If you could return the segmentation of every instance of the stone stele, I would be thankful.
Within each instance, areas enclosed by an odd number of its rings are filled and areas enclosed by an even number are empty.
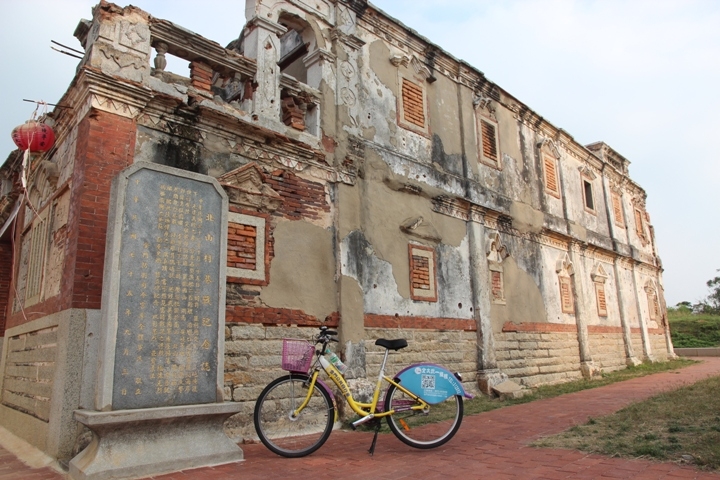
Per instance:
[[[217,181],[210,177],[155,164],[139,162],[120,173],[113,181],[103,288],[101,342],[94,410],[77,410],[73,417],[88,427],[94,434],[91,444],[70,462],[70,478],[93,480],[153,475],[163,472],[242,460],[243,452],[223,432],[223,420],[239,411],[239,404],[223,403],[224,312],[227,240],[227,196]]]

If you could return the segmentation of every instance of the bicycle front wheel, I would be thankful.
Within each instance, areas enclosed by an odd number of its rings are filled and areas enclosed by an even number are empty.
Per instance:
[[[331,433],[335,416],[334,405],[329,394],[317,384],[314,385],[308,403],[297,416],[293,418],[293,412],[307,399],[310,376],[303,374],[292,374],[273,380],[261,393],[256,403],[254,413],[254,422],[257,434],[265,446],[276,454],[286,457],[300,457],[308,455],[323,445]]]
[[[385,399],[385,411],[395,410],[394,414],[386,417],[388,425],[396,437],[407,445],[417,448],[426,449],[437,447],[449,441],[459,429],[463,416],[463,401],[461,396],[455,395],[438,404],[431,405],[425,410],[413,410],[409,408],[419,404],[392,384],[388,389]]]

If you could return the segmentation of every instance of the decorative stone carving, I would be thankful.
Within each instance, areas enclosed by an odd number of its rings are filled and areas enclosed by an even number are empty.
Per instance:
[[[390,63],[396,67],[400,67],[401,66],[405,67],[409,64],[410,58],[405,55],[397,54],[390,57]]]
[[[252,162],[244,166],[229,172],[218,178],[218,180],[228,194],[228,198],[230,203],[264,212],[273,212],[279,208],[282,203],[282,199],[279,193],[270,187],[266,182],[264,173],[256,163]]]
[[[430,223],[425,221],[423,217],[417,217],[415,218],[410,218],[404,221],[400,226],[401,231],[409,235],[417,237],[435,244],[439,244],[441,240],[441,236],[435,227]]]
[[[574,275],[574,269],[573,264],[567,252],[565,252],[559,257],[556,263],[556,273],[560,274],[561,272],[565,272],[569,275]]]
[[[509,256],[509,253],[506,246],[502,242],[499,233],[493,232],[488,236],[487,243],[488,247],[487,252],[487,257],[490,262],[500,263]]]

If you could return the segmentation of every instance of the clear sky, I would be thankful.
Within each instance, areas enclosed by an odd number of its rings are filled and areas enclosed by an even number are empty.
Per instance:
[[[631,161],[630,176],[648,192],[648,207],[665,271],[664,280],[668,305],[702,299],[709,292],[705,284],[720,268],[720,155],[715,144],[720,138],[720,0],[376,0],[375,5],[456,57],[463,59],[556,126],[568,131],[581,145],[602,140]],[[78,60],[50,50],[50,39],[80,50],[80,44],[72,35],[80,18],[90,18],[94,0],[0,0],[0,58],[4,67],[0,82],[3,104],[0,141],[0,160],[15,148],[10,138],[11,129],[29,119],[35,107],[22,98],[57,102],[72,79]],[[158,18],[166,19],[224,45],[237,37],[244,23],[244,0],[163,1],[157,0],[132,0],[134,4]]]

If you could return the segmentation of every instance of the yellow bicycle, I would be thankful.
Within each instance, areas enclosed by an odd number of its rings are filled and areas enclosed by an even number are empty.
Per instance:
[[[368,422],[375,422],[375,434],[369,453],[373,454],[381,419],[385,418],[391,430],[399,440],[412,447],[424,449],[437,447],[449,441],[460,427],[463,415],[463,397],[472,398],[463,388],[459,374],[454,374],[439,365],[426,363],[414,364],[404,369],[391,378],[385,375],[385,368],[390,350],[397,351],[408,346],[405,339],[378,339],[374,344],[386,348],[371,403],[355,402],[348,385],[340,371],[326,357],[328,345],[338,333],[322,326],[313,344],[303,340],[284,340],[282,368],[290,374],[276,379],[266,386],[257,400],[254,411],[254,422],[257,433],[264,445],[276,454],[286,457],[301,457],[310,454],[323,445],[330,435],[337,418],[337,409],[334,395],[328,385],[318,376],[322,369],[343,394],[351,409],[362,418],[352,423],[353,428]],[[379,398],[383,381],[389,384],[382,403]]]

